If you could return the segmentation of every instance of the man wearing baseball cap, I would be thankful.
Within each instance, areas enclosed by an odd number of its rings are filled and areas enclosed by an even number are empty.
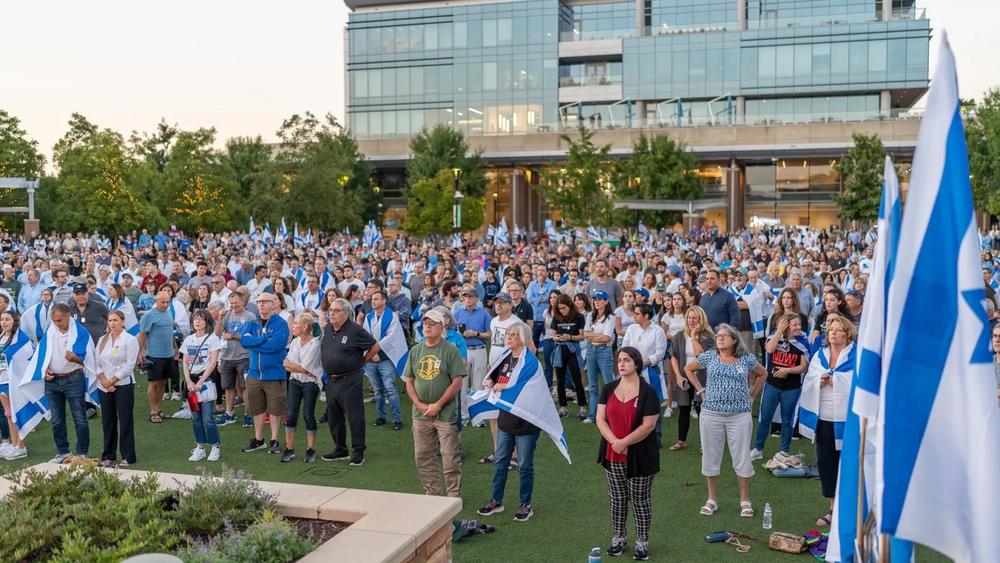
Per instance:
[[[78,320],[86,327],[95,345],[106,332],[109,310],[100,300],[92,299],[86,283],[77,282],[72,285],[72,299],[68,305],[71,318]]]

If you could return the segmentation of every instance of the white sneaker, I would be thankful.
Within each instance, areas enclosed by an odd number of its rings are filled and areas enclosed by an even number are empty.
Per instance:
[[[755,448],[750,451],[750,461],[754,461],[762,459],[763,456],[761,451]]]
[[[10,461],[26,458],[28,454],[26,447],[22,447],[10,446],[2,455],[3,459]]]
[[[210,453],[208,454],[207,461],[212,462],[218,461],[220,459],[221,453],[219,446],[212,446]]]
[[[201,461],[206,459],[206,452],[204,448],[200,445],[192,450],[192,453],[188,460],[188,461],[192,462],[196,462]]]
[[[192,418],[192,414],[189,405],[185,402],[180,410],[171,415],[170,419],[183,419],[188,420]]]
[[[698,419],[699,417],[698,412],[694,410],[692,410],[690,414],[690,417],[693,419]]]
[[[170,396],[171,396],[169,392],[164,392],[162,400],[165,401],[166,401],[170,400]]]
[[[179,401],[180,399],[180,393],[175,391],[176,392],[171,393],[170,396],[170,400]]]
[[[669,406],[664,410],[663,417],[664,418],[671,418],[672,416],[672,410]]]
[[[0,445],[0,458],[3,458],[9,450],[13,447],[11,443],[3,443],[1,444]]]

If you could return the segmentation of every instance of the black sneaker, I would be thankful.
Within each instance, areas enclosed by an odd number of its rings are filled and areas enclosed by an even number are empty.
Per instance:
[[[503,512],[504,508],[503,504],[491,499],[487,505],[477,510],[477,513],[482,516],[487,516]]]
[[[610,556],[619,556],[623,554],[626,547],[626,543],[624,539],[613,538],[611,544],[605,553]]]
[[[328,421],[328,414],[324,412],[318,421],[318,424],[326,424]]]
[[[277,454],[281,452],[281,449],[277,440],[271,440],[268,450],[268,454]]]
[[[321,456],[322,461],[341,461],[349,459],[349,453],[346,451],[340,451],[336,450],[328,454]]]
[[[280,462],[284,463],[291,462],[296,456],[294,449],[290,449],[286,448],[282,453],[280,460]]]
[[[533,511],[530,505],[521,505],[514,517],[513,520],[519,522],[525,522],[530,519],[533,515]]]
[[[241,451],[245,453],[249,453],[266,448],[266,444],[263,440],[251,439],[245,447]]]
[[[403,424],[400,420],[400,422],[393,422],[393,430],[397,431],[402,429],[403,428]]]
[[[357,467],[363,465],[365,460],[363,454],[359,453],[355,453],[350,456],[350,461],[349,465]]]
[[[373,424],[373,425],[377,427],[380,426],[385,425],[387,422],[385,418],[376,418]]]
[[[306,450],[304,460],[307,463],[313,463],[316,459],[316,453],[314,449],[311,448]]]
[[[641,545],[637,543],[633,555],[633,559],[639,561],[649,560],[649,554],[648,545]]]

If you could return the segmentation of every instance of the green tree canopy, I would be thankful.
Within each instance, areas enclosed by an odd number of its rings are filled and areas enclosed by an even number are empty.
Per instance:
[[[431,129],[423,128],[410,142],[411,157],[407,165],[408,186],[412,189],[415,184],[424,178],[435,178],[441,170],[461,169],[461,188],[463,194],[472,197],[480,197],[485,194],[486,180],[484,172],[485,162],[479,150],[471,154],[463,134],[444,124],[440,124]]]
[[[255,137],[240,137],[229,139],[226,143],[224,158],[237,183],[239,196],[246,204],[246,212],[261,223],[269,222],[277,224],[282,214],[286,212],[288,186],[272,157],[272,148],[265,144],[260,136]]]
[[[993,88],[986,93],[982,101],[975,104],[973,117],[967,121],[966,132],[968,143],[974,200],[976,207],[993,215],[1000,215],[1000,88]]]
[[[161,224],[162,218],[156,209],[144,202],[131,183],[136,163],[131,159],[122,136],[111,129],[101,129],[81,115],[74,113],[69,121],[69,130],[54,146],[54,162],[59,171],[57,193],[54,199],[58,208],[52,226],[63,231],[98,229],[104,232],[114,233]]]
[[[424,236],[435,234],[445,234],[453,232],[454,174],[451,170],[441,170],[435,176],[417,181],[411,188],[408,195],[408,212],[403,224],[404,229],[409,235]],[[466,232],[476,230],[482,226],[485,207],[485,200],[481,197],[466,196],[462,201],[462,210],[461,231]]]
[[[874,222],[877,218],[881,197],[882,180],[886,152],[878,135],[867,135],[856,133],[851,136],[855,144],[833,167],[842,180],[842,191],[834,196],[834,201],[839,207],[838,216],[844,220],[854,220],[866,223]]]
[[[169,152],[168,159],[162,173],[163,183],[157,198],[158,207],[162,210],[168,222],[176,225],[183,230],[193,232],[224,230],[238,226],[246,215],[234,175],[225,158],[212,148],[217,134],[214,128],[202,128],[194,131],[179,131]]]
[[[22,177],[34,180],[42,176],[46,160],[38,150],[37,142],[28,138],[26,131],[22,129],[19,119],[0,109],[0,177]],[[27,202],[27,195],[24,190],[7,188],[0,190],[0,206],[25,206]],[[22,225],[23,217],[5,216],[0,217],[0,226],[8,230],[18,228]]]
[[[593,132],[581,127],[579,130],[580,140],[575,140],[567,135],[562,135],[562,140],[568,145],[567,160],[564,167],[543,172],[539,188],[549,207],[559,212],[564,222],[572,226],[607,225],[611,222],[612,197],[615,193],[615,169],[608,159],[610,145],[596,146],[593,141]]]
[[[698,165],[697,159],[681,145],[666,135],[659,135],[648,138],[643,134],[634,142],[632,155],[623,168],[629,178],[636,179],[634,191],[639,193],[625,193],[623,197],[656,200],[676,200],[687,201],[700,198],[704,190],[702,181],[695,172]],[[658,227],[676,222],[678,213],[674,211],[642,211],[639,217],[650,226]],[[633,219],[629,219],[627,224],[631,224]]]

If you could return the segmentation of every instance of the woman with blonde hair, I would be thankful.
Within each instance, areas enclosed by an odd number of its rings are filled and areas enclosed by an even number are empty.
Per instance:
[[[303,417],[307,432],[307,447],[304,459],[307,463],[315,461],[315,444],[317,425],[315,410],[317,399],[320,393],[323,371],[320,355],[319,327],[313,309],[304,309],[294,320],[291,326],[291,333],[294,337],[289,346],[287,355],[283,363],[285,368],[289,373],[287,396],[287,417],[285,425],[285,448],[280,459],[281,462],[291,462],[295,457],[295,438],[300,404],[303,409]]]
[[[698,305],[689,307],[684,317],[684,328],[673,335],[670,365],[672,373],[670,394],[678,406],[678,441],[667,449],[677,451],[685,449],[692,415],[692,407],[697,401],[690,384],[685,377],[683,369],[689,360],[714,347],[714,334],[708,323],[707,316],[703,309]],[[704,370],[699,370],[697,376],[702,386],[706,383]]]

